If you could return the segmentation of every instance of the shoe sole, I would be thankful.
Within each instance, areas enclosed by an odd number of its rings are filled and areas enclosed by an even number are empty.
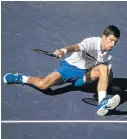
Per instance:
[[[3,78],[4,83],[8,84],[6,83],[8,83],[6,79],[6,76],[12,73],[7,73]]]
[[[107,104],[107,109],[111,110],[114,109],[119,105],[120,101],[120,96],[118,95],[116,95],[112,98],[111,98]]]
[[[107,114],[109,110],[105,108],[106,106],[105,104],[104,106],[100,108],[97,112],[97,115],[102,116],[106,115]]]

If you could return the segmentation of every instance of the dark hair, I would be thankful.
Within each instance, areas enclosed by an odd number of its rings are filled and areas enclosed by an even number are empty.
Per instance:
[[[110,25],[106,27],[103,33],[103,35],[107,36],[106,37],[110,35],[113,35],[117,38],[121,37],[120,36],[120,31],[117,27],[113,25]]]

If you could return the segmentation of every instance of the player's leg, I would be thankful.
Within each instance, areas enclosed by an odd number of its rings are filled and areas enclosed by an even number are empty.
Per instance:
[[[97,66],[92,68],[84,77],[84,82],[89,82],[93,81],[98,78],[99,78],[98,83],[97,89],[98,91],[99,103],[97,109],[97,114],[100,115],[105,115],[108,111],[108,109],[113,109],[117,107],[120,102],[120,98],[119,95],[115,95],[113,98],[109,99],[107,97],[107,90],[109,82],[109,74],[108,67],[106,65],[102,64],[101,64]]]
[[[98,93],[100,91],[107,91],[108,85],[108,67],[106,66],[107,65],[101,64],[97,66],[92,68],[90,74],[91,81],[92,80],[96,80],[94,79],[99,78],[97,89]],[[86,74],[86,79],[87,81],[89,77],[89,73],[88,76]]]
[[[90,83],[94,81],[99,78],[99,74],[100,75],[98,67],[97,66],[95,67],[90,70],[84,70],[85,77],[83,74],[83,77],[80,73],[80,78],[74,83],[75,87],[79,87],[85,85],[85,83]],[[113,76],[113,72],[108,72],[108,84],[111,84],[112,82]]]
[[[56,84],[57,84],[58,81],[61,80],[61,76],[60,73],[56,72],[53,72],[51,73],[42,79],[43,78],[35,77],[30,77],[28,78],[28,82],[27,83],[32,85],[36,86],[36,87],[44,90],[47,89],[52,86]]]
[[[51,73],[45,77],[43,78],[38,77],[34,77],[30,76],[30,77],[20,74],[15,74],[9,73],[5,75],[3,79],[4,81],[4,83],[19,83],[23,84],[24,83],[32,85],[40,89],[44,89],[43,90],[47,89],[52,86],[56,84],[58,80],[59,81],[61,78],[61,76],[59,72],[53,72]]]

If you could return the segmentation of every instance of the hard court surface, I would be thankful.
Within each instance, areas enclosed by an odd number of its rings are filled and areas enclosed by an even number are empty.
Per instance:
[[[121,31],[121,36],[116,46],[112,52],[114,57],[113,62],[113,66],[114,78],[112,84],[108,90],[108,95],[111,96],[119,93],[121,97],[121,103],[116,110],[110,112],[107,116],[101,117],[96,114],[96,103],[95,98],[97,94],[96,89],[96,84],[86,85],[85,87],[75,88],[70,84],[66,84],[61,86],[55,86],[45,92],[37,90],[36,89],[26,85],[5,85],[2,80],[1,88],[1,115],[2,120],[75,120],[89,120],[110,121],[108,120],[117,121],[127,121],[127,66],[126,62],[127,58],[127,16],[126,17],[127,9],[127,2],[60,2],[22,2],[5,2],[1,2],[1,71],[1,78],[8,72],[17,73],[15,72],[23,73],[29,76],[38,76],[43,77],[58,68],[60,64],[60,60],[36,53],[32,51],[32,48],[38,48],[50,51],[64,47],[65,45],[69,45],[81,42],[84,38],[96,36],[100,36],[107,25],[113,24],[119,27]],[[71,125],[67,124],[63,125],[59,125],[56,124],[49,127],[52,134],[51,128],[56,131],[53,139],[56,139],[55,136],[60,134],[60,131],[69,133],[65,133],[68,138],[74,136],[76,138],[75,134],[71,135],[74,130],[79,134],[83,131],[88,132],[86,136],[90,137],[91,132],[96,134],[96,129],[98,132],[101,128],[105,135],[111,129],[115,132],[119,131],[125,136],[125,125],[114,126],[116,124],[111,124],[104,126],[104,124],[83,124],[78,125],[78,124]],[[11,126],[6,124],[1,127],[9,132],[14,129],[10,130]],[[31,125],[30,133],[34,129],[36,125]],[[38,131],[33,135],[39,136],[40,131]],[[26,133],[21,124],[19,128]],[[18,125],[12,124],[15,130]],[[66,127],[72,130],[70,132],[64,127]],[[38,128],[42,126],[44,129],[44,125],[39,125]],[[118,137],[116,133],[112,136]],[[15,132],[14,137],[18,136]],[[57,132],[60,126],[61,130]],[[84,132],[80,138],[86,133]],[[68,56],[67,54],[64,58]],[[45,130],[48,126],[47,124]]]

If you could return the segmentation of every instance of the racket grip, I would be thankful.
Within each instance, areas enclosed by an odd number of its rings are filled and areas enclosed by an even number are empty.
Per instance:
[[[53,57],[57,58],[61,58],[59,57],[53,52],[51,53],[53,56]]]
[[[50,53],[51,56],[56,58],[60,58],[54,54],[55,53]]]

